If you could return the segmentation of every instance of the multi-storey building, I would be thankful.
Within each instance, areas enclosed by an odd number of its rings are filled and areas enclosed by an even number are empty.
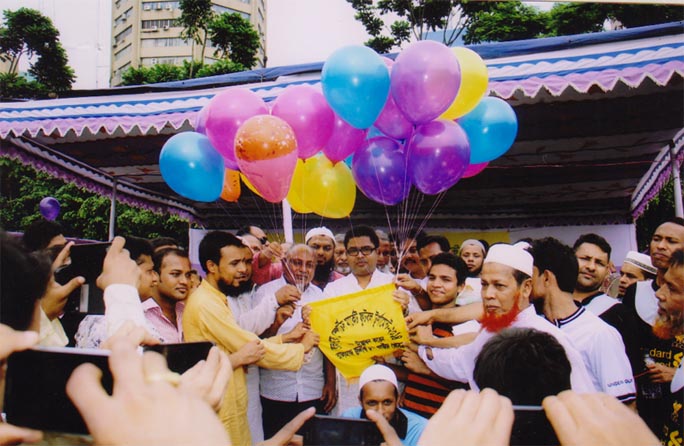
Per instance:
[[[112,0],[112,36],[111,85],[116,86],[121,84],[121,74],[130,67],[148,66],[162,64],[182,65],[183,61],[200,60],[202,48],[190,40],[186,40],[180,37],[183,28],[176,25],[176,19],[180,17],[181,11],[177,0],[154,1],[142,0]],[[258,58],[258,64],[264,67],[266,42],[266,0],[212,0],[213,10],[218,13],[229,12],[236,12],[251,22],[260,36],[261,42]],[[215,48],[209,43],[204,52],[203,59],[207,64],[215,60],[214,54]]]

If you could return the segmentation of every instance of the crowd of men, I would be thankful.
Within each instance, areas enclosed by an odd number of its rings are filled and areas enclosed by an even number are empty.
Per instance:
[[[2,233],[2,322],[16,330],[37,330],[39,345],[113,348],[122,331],[131,336],[131,327],[141,328],[147,341],[158,343],[210,341],[216,345],[214,367],[232,368],[232,377],[206,400],[214,407],[232,445],[254,444],[276,438],[289,440],[305,419],[314,413],[375,420],[389,444],[429,444],[444,442],[444,435],[466,416],[462,409],[470,404],[497,408],[491,422],[503,424],[503,430],[481,428],[480,439],[495,439],[500,432],[513,444],[568,444],[590,434],[577,426],[590,409],[596,420],[639,439],[681,446],[684,337],[684,220],[676,218],[663,222],[652,235],[648,254],[629,252],[622,261],[617,288],[609,280],[616,276],[609,243],[598,234],[584,234],[570,247],[551,237],[489,246],[484,240],[465,240],[455,253],[445,236],[417,231],[396,235],[357,224],[342,235],[321,226],[307,231],[303,243],[286,245],[271,241],[263,230],[253,225],[237,232],[211,231],[198,244],[201,273],[193,269],[187,252],[173,239],[115,238],[97,283],[104,289],[105,315],[89,315],[72,325],[64,313],[68,295],[85,282],[80,276],[60,285],[53,273],[68,262],[70,246],[57,223],[42,221],[24,231],[23,247]],[[381,357],[356,380],[346,380],[317,347],[320,335],[311,329],[309,303],[394,283],[393,298],[404,312],[411,343],[388,357]],[[124,274],[132,266],[114,258],[118,254],[135,263],[134,280]],[[460,436],[474,440],[466,431],[478,429],[465,423]],[[552,426],[531,413],[541,414],[542,405]],[[34,253],[51,253],[52,268],[46,257]],[[620,418],[609,420],[608,407]],[[518,409],[508,421],[511,403]],[[290,421],[300,412],[305,418]]]

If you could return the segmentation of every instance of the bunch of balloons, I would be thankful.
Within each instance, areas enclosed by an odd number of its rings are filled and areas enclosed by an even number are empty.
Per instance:
[[[175,135],[166,142],[160,156],[160,171],[170,187],[181,195],[196,201],[237,201],[240,195],[240,181],[266,200],[275,203],[287,198],[293,209],[301,213],[313,212],[326,217],[339,218],[348,216],[353,209],[357,187],[370,199],[386,205],[394,205],[405,199],[413,186],[424,194],[437,194],[450,188],[460,180],[478,174],[493,160],[505,153],[514,142],[517,132],[517,121],[514,110],[502,99],[487,96],[488,78],[486,66],[477,54],[466,48],[450,48],[433,41],[419,41],[409,46],[393,61],[364,46],[345,47],[333,53],[323,66],[320,89],[309,85],[290,86],[269,106],[252,90],[234,87],[217,94],[197,115],[196,131]]]

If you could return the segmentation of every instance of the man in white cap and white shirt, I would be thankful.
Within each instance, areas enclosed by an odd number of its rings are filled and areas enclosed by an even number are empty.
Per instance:
[[[481,275],[483,315],[481,319],[482,329],[473,342],[462,347],[441,349],[420,346],[418,352],[420,357],[433,372],[445,378],[469,383],[472,389],[478,389],[473,374],[476,359],[484,344],[498,332],[507,327],[531,328],[548,333],[556,338],[563,347],[571,365],[571,389],[580,392],[591,392],[600,391],[593,384],[580,354],[572,345],[566,335],[548,321],[537,315],[534,308],[530,303],[530,296],[532,289],[533,261],[532,255],[521,247],[505,244],[498,244],[491,247],[484,261]]]
[[[329,283],[345,276],[334,270],[335,264],[334,256],[335,246],[335,237],[331,230],[325,227],[317,227],[308,231],[305,236],[305,244],[310,247],[315,251],[316,261],[316,266],[312,283],[322,290],[324,290],[328,283]]]
[[[634,251],[629,251],[626,256],[620,269],[620,274],[618,294],[618,298],[622,298],[625,294],[627,288],[637,282],[654,279],[657,273],[657,269],[652,264],[650,256]]]
[[[384,417],[395,430],[405,446],[412,446],[417,445],[420,437],[429,420],[411,412],[398,407],[399,393],[398,385],[395,373],[387,366],[377,364],[366,368],[359,378],[359,400],[361,406],[353,407],[345,411],[342,416],[350,418],[366,418],[365,410],[374,410]]]

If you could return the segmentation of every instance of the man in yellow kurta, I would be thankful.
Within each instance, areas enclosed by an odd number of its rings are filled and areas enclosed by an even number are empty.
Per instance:
[[[199,247],[199,258],[207,277],[189,298],[184,310],[183,323],[184,336],[187,342],[206,340],[212,341],[229,354],[234,353],[248,342],[259,339],[256,335],[239,327],[227,303],[226,293],[244,285],[251,275],[252,252],[236,237],[226,232],[214,231],[206,235]],[[251,445],[247,416],[247,391],[246,378],[242,367],[237,367],[227,389],[219,412],[219,416],[227,430],[234,446]],[[304,354],[317,344],[318,336],[312,332],[307,332],[298,344],[282,344],[279,336],[263,340],[266,355],[256,363],[261,367],[282,370],[297,370],[302,366]]]

